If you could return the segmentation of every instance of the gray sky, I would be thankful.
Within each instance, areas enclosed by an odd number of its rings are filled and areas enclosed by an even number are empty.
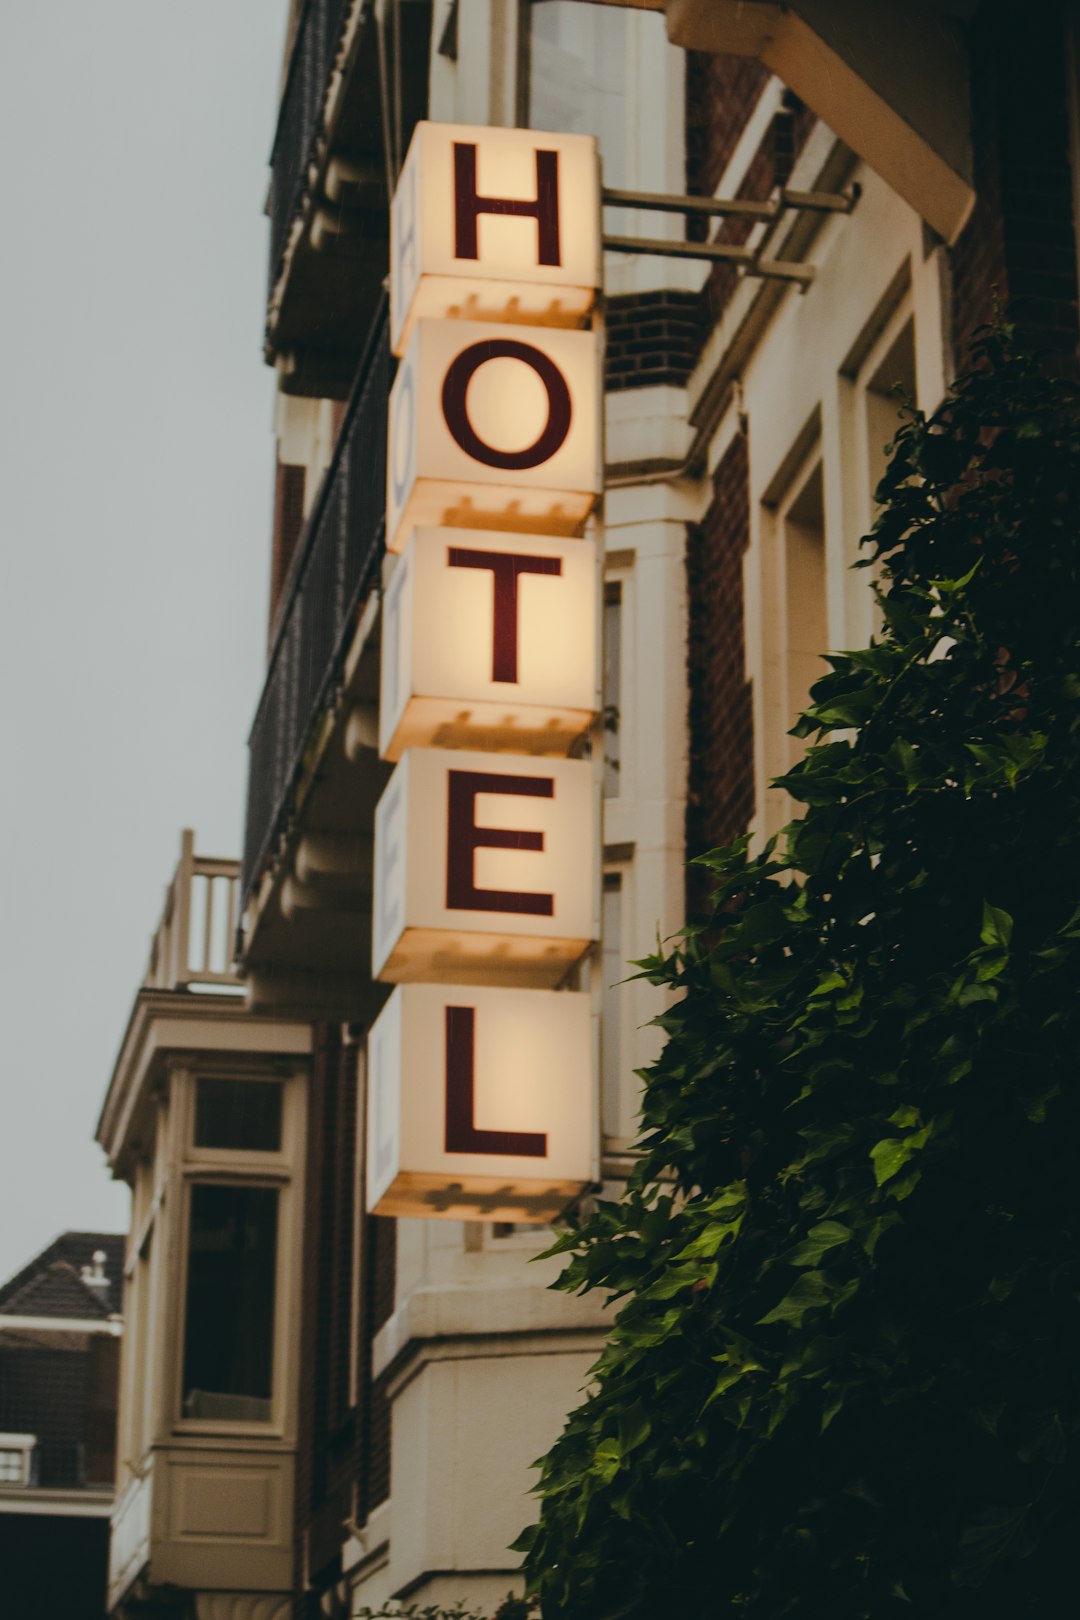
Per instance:
[[[4,152],[0,305],[4,375],[0,396],[0,739],[0,1027],[3,1035],[0,1281],[64,1228],[126,1229],[127,1195],[113,1185],[91,1134],[177,854],[180,827],[194,826],[199,853],[239,854],[247,733],[262,679],[270,528],[272,374],[260,362],[267,229],[263,213],[287,0],[54,0],[7,7],[0,30],[0,149]]]

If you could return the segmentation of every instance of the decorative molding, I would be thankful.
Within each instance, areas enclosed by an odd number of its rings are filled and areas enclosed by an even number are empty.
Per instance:
[[[100,1489],[89,1487],[68,1489],[49,1487],[28,1487],[19,1489],[4,1489],[0,1494],[0,1515],[23,1514],[45,1517],[88,1517],[109,1519],[114,1501],[114,1493],[110,1488]]]
[[[194,1595],[197,1620],[287,1620],[291,1612],[292,1596],[288,1593],[199,1592]]]

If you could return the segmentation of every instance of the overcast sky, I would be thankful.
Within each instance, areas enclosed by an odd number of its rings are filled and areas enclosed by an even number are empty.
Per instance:
[[[113,1184],[92,1134],[185,825],[194,827],[199,853],[239,854],[247,735],[262,677],[270,529],[272,374],[260,361],[266,246],[265,196],[287,0],[53,0],[6,7],[0,35],[3,254],[0,258],[0,475],[2,479],[0,623],[0,1002],[3,1058],[0,1178],[0,1282],[65,1228],[125,1230],[127,1195]]]

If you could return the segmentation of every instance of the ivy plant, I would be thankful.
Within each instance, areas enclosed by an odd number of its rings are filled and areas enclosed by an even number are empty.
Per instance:
[[[619,1309],[585,1397],[541,1467],[541,1518],[518,1542],[546,1620],[654,1620],[657,1615],[775,1620],[1043,1620],[1074,1590],[1080,1487],[1080,403],[1072,386],[1048,381],[1002,325],[980,335],[970,368],[930,419],[908,410],[879,490],[880,514],[866,545],[883,628],[869,648],[830,657],[795,733],[810,740],[804,759],[780,782],[803,810],[780,841],[754,853],[746,838],[701,858],[714,884],[713,912],[639,967],[677,996],[660,1021],[667,1042],[645,1080],[638,1162],[621,1199],[602,1203],[554,1244],[570,1259],[557,1288],[606,1290]]]
[[[492,1615],[487,1608],[477,1609],[468,1607],[464,1599],[457,1600],[452,1606],[411,1604],[404,1606],[394,1600],[377,1608],[366,1607],[355,1611],[354,1620],[529,1620],[536,1615],[535,1603],[531,1598],[518,1596],[511,1592],[497,1606]]]

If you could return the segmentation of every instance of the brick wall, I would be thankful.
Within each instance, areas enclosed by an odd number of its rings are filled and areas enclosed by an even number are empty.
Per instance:
[[[684,386],[700,355],[707,332],[706,313],[700,296],[688,291],[666,290],[638,294],[613,296],[606,303],[605,389],[609,392],[661,384]]]
[[[365,1310],[367,1326],[361,1341],[361,1374],[366,1397],[361,1427],[359,1465],[357,1476],[359,1517],[365,1517],[390,1496],[391,1485],[390,1443],[390,1407],[385,1388],[385,1380],[371,1382],[371,1352],[374,1338],[393,1312],[395,1283],[396,1221],[387,1218],[367,1217]]]
[[[740,433],[722,459],[714,475],[712,501],[701,523],[689,528],[687,549],[689,730],[690,749],[686,835],[688,857],[725,843],[745,830],[754,808],[753,749],[751,690],[745,676],[743,557],[750,538],[748,443]],[[699,875],[688,867],[688,914],[698,911],[706,898]]]
[[[297,1465],[296,1529],[303,1567],[297,1569],[297,1615],[306,1613],[302,1600],[305,1575],[317,1585],[339,1573],[345,1521],[350,1512],[357,1440],[355,1410],[350,1404],[349,1371],[352,1348],[352,1280],[355,1170],[354,1161],[357,1084],[355,1049],[343,1046],[337,1026],[321,1025],[316,1028],[308,1114],[308,1143],[303,1266],[300,1437]]]
[[[699,359],[711,326],[718,320],[739,279],[735,267],[721,264],[712,271],[702,293],[671,289],[611,297],[606,304],[607,333],[605,386],[608,393],[655,385],[684,386]],[[686,186],[690,195],[712,195],[770,74],[757,62],[739,58],[687,53]],[[786,184],[816,119],[797,97],[786,91],[782,106],[771,121],[736,195],[755,201],[767,198],[775,186]],[[741,246],[753,228],[748,222],[691,220],[687,235]]]
[[[311,1589],[324,1590],[340,1577],[345,1522],[355,1514],[360,1523],[390,1494],[390,1413],[383,1387],[371,1380],[373,1339],[394,1310],[396,1222],[355,1210],[355,1154],[358,1099],[358,1047],[343,1043],[337,1025],[316,1026],[309,1095],[301,1333],[300,1412],[295,1529],[298,1557],[293,1620],[307,1620],[314,1612]],[[360,1242],[359,1300],[353,1298],[353,1244]],[[357,1404],[349,1404],[352,1356],[357,1356]]]
[[[1065,44],[1060,7],[1048,5],[1037,27],[1019,20],[1015,5],[1002,0],[987,0],[976,16],[971,31],[972,108],[977,200],[971,219],[952,252],[955,364],[963,368],[973,330],[993,318],[995,286],[1008,318],[1016,321],[1026,342],[1049,357],[1052,369],[1073,374],[1076,370],[1077,310],[1076,247],[1070,168]]]
[[[736,198],[754,201],[767,201],[775,187],[787,185],[797,160],[818,120],[792,92],[785,92],[782,105],[769,123],[759,147],[751,159],[735,194]],[[735,265],[718,263],[711,272],[703,292],[707,324],[718,322],[741,277]],[[711,238],[716,242],[741,246],[747,242],[754,228],[751,221],[732,218],[721,221]]]
[[[691,194],[708,196],[713,194],[742,134],[743,129],[770,77],[769,71],[757,59],[690,51],[686,56],[686,190]]]

